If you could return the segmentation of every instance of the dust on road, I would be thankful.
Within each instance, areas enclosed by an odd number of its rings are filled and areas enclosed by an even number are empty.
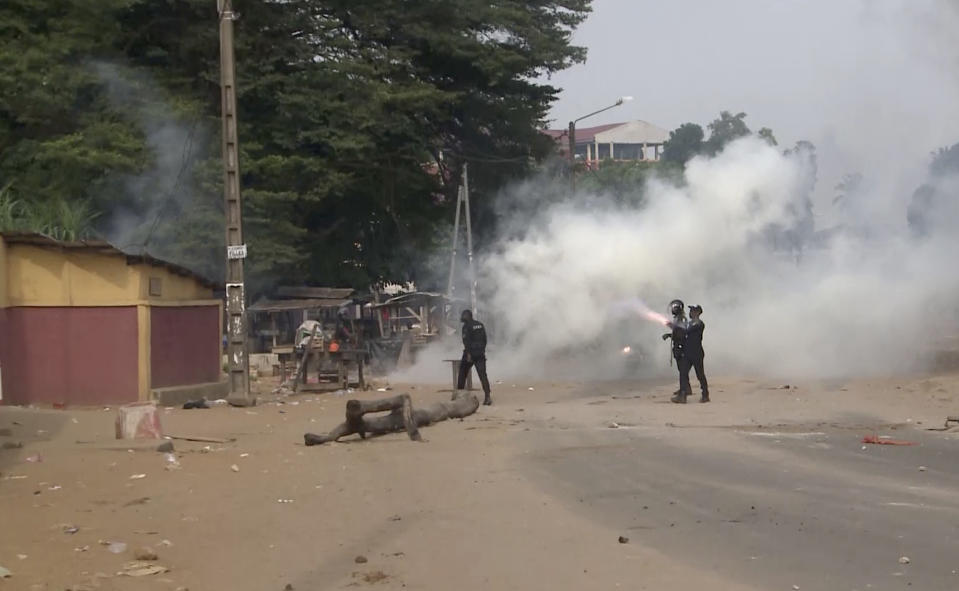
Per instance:
[[[176,467],[152,446],[113,441],[113,410],[43,411],[0,407],[0,427],[12,430],[2,441],[24,441],[23,448],[0,451],[0,564],[15,574],[0,584],[9,589],[256,589],[485,589],[681,589],[708,586],[712,589],[825,588],[955,588],[949,547],[955,547],[955,433],[923,431],[959,406],[956,376],[791,385],[736,379],[716,379],[713,404],[679,407],[667,403],[671,383],[503,384],[495,391],[497,404],[462,421],[449,421],[422,430],[426,443],[412,443],[402,434],[307,448],[301,444],[304,431],[322,432],[342,420],[346,396],[308,395],[269,400],[254,409],[164,410],[162,418],[166,433],[199,434],[235,441],[222,444],[176,442]],[[169,572],[140,577],[116,575],[146,545]],[[872,433],[920,440],[918,448],[861,448],[860,437]],[[421,404],[449,397],[431,386],[394,386]],[[122,542],[127,548],[117,555],[101,542]],[[900,554],[910,556],[911,564],[899,565]]]

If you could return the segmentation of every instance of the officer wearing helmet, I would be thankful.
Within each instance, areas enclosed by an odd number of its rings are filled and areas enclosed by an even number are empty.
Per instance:
[[[686,353],[687,339],[687,333],[689,325],[685,315],[685,304],[677,299],[670,302],[670,312],[673,318],[665,325],[672,330],[662,336],[663,340],[672,339],[672,355],[676,361],[679,374],[679,389],[670,400],[675,403],[685,403],[687,395],[691,392],[689,381],[690,361]]]
[[[492,405],[491,390],[486,370],[486,355],[487,337],[485,327],[482,323],[473,319],[472,310],[466,309],[461,313],[462,333],[462,338],[464,349],[460,364],[457,385],[457,389],[465,389],[466,380],[471,368],[475,365],[485,396],[483,405]]]

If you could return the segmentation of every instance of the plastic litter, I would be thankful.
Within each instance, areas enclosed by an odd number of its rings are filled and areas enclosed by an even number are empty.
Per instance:
[[[108,551],[115,554],[119,554],[125,552],[127,549],[127,544],[123,542],[108,542]]]
[[[13,573],[9,570],[5,568],[2,566],[0,566],[0,579],[12,577]]]
[[[129,477],[130,480],[135,480],[142,479],[146,478],[147,474],[134,474]]]

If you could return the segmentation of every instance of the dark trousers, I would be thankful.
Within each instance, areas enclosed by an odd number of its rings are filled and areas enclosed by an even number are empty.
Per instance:
[[[491,390],[486,369],[486,360],[485,356],[475,357],[468,359],[467,354],[464,352],[460,362],[457,387],[459,389],[464,389],[466,385],[466,380],[471,368],[475,365],[484,393],[489,396]]]
[[[708,396],[708,385],[704,369],[704,357],[696,357],[684,358],[679,361],[680,375],[680,386],[682,391],[691,394],[691,387],[689,377],[690,369],[694,369],[695,373],[700,385],[701,391],[704,396]]]
[[[684,356],[681,356],[676,359],[679,376],[680,387],[679,390],[680,394],[687,395],[691,394],[691,388],[689,378],[689,374],[691,367],[690,360]]]

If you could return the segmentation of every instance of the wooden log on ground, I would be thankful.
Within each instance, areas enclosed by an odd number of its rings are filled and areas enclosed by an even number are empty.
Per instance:
[[[404,394],[390,398],[370,401],[351,400],[347,402],[346,413],[346,421],[324,435],[308,433],[304,434],[304,441],[307,446],[317,445],[336,440],[351,434],[359,434],[362,439],[368,434],[378,435],[406,430],[412,440],[420,440],[419,428],[452,418],[463,418],[476,412],[479,406],[479,399],[467,390],[456,390],[449,402],[438,402],[419,409],[414,409],[409,394]],[[370,417],[364,416],[369,413],[388,412],[388,414]]]

